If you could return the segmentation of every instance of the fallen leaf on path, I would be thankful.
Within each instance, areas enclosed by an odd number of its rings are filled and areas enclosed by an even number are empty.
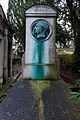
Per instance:
[[[66,111],[66,114],[68,114],[68,111]]]
[[[8,107],[10,105],[7,104],[4,106]]]
[[[51,93],[51,97],[52,96],[55,94]]]
[[[9,112],[7,112],[5,113],[9,116],[11,116],[13,115]]]
[[[54,114],[56,113],[52,112],[52,116],[56,115]]]
[[[18,114],[16,113],[15,111],[14,115]]]

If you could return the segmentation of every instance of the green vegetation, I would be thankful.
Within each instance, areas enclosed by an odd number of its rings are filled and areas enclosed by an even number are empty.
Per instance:
[[[14,35],[15,41],[16,39],[15,46],[17,43],[18,47],[17,51],[18,55],[19,53],[24,51],[25,47],[24,49],[25,45],[25,25],[26,27],[25,22],[25,14],[24,14],[26,9],[30,6],[36,4],[45,4],[49,5],[53,7],[57,4],[59,5],[59,2],[56,2],[55,4],[54,0],[50,0],[50,1],[48,0],[44,2],[43,0],[41,3],[41,0],[32,0],[34,1],[29,0],[25,1],[27,0],[22,1],[24,0],[20,1],[21,0],[15,0],[13,1],[9,0],[9,3],[7,15],[9,21],[14,25],[14,29],[15,31]],[[65,28],[60,25],[58,21],[57,24],[57,38],[56,42],[59,42],[61,46],[62,45],[68,47],[66,44],[66,42],[71,40],[71,34],[70,30],[67,30],[65,26]],[[58,13],[58,18],[60,17],[59,14],[61,13]]]
[[[77,84],[80,88],[80,80],[77,80],[76,82],[76,86]]]
[[[37,94],[36,98],[39,97],[41,96],[38,94],[41,94],[43,90],[47,89],[47,87],[48,89],[50,85],[50,81],[36,81],[38,80],[34,81],[36,80],[33,80],[29,81],[32,87],[35,91],[36,94],[37,92],[36,96]],[[38,97],[38,95],[39,95],[39,96]]]
[[[20,67],[21,65],[21,59],[13,59],[12,62],[12,69],[14,70]]]
[[[65,47],[69,47],[69,41],[74,41],[75,45],[74,59],[73,70],[77,72],[80,70],[80,51],[79,53],[80,49],[80,1],[78,0],[68,0],[64,1],[60,0],[56,0],[56,2],[53,0],[48,0],[44,1],[40,0],[15,0],[13,1],[9,0],[8,10],[7,15],[9,21],[13,24],[15,32],[14,35],[15,41],[16,39],[15,45],[17,44],[18,46],[17,53],[23,52],[25,48],[24,49],[25,43],[25,17],[24,13],[27,8],[32,5],[37,4],[45,4],[49,5],[53,7],[56,6],[57,12],[58,10],[57,23],[57,40],[56,42],[60,43],[61,46]]]
[[[74,48],[56,48],[57,55],[58,54],[74,54]]]
[[[71,96],[70,99],[72,99],[75,98],[76,99],[76,103],[80,103],[80,90],[77,91],[77,92],[70,92]],[[77,85],[77,87],[79,87],[79,89],[80,89],[80,80],[78,80],[76,81],[75,85]]]
[[[64,29],[62,25],[60,25],[57,21],[57,26],[56,35],[56,44],[57,42],[60,46],[61,47],[65,48],[69,48],[70,44],[69,46],[69,43],[72,39],[71,32],[70,28],[68,31],[66,27]],[[68,43],[68,44],[67,45],[67,43]]]
[[[75,57],[75,54],[73,57],[73,65],[72,70],[75,72],[80,74],[80,57]],[[79,51],[78,50],[78,52],[79,52]]]
[[[71,92],[69,93],[73,96],[69,97],[71,98],[69,99],[76,98],[76,103],[79,103],[80,101],[80,92]]]
[[[71,95],[72,95],[70,98],[70,99],[73,99],[74,98],[76,99],[76,103],[80,103],[80,90],[77,91],[77,92],[70,92]],[[79,87],[79,89],[80,89],[80,80],[77,80],[76,82],[75,85],[77,85],[77,87]]]
[[[49,89],[50,85],[51,82],[49,81],[39,81],[35,80],[37,81],[32,80],[30,81],[29,82],[32,88],[35,98],[35,100],[36,98],[38,102],[39,100],[38,106],[38,110],[39,120],[44,120],[44,106],[42,98],[42,92],[47,89]]]
[[[67,68],[68,66],[68,68],[71,67],[72,67],[73,61],[73,55],[71,54],[61,54],[59,55],[60,59],[60,64],[61,66],[59,67],[63,68]]]

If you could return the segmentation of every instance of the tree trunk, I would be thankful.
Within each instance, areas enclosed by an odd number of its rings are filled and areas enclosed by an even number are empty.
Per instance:
[[[69,9],[70,15],[70,20],[72,27],[72,28],[74,32],[74,40],[75,46],[74,59],[73,70],[77,72],[79,72],[80,70],[80,18],[79,20],[78,15],[76,11],[76,10],[73,5],[73,0],[66,0],[68,9]]]

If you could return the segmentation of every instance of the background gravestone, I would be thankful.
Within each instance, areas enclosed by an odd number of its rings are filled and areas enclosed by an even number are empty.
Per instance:
[[[56,11],[55,7],[54,9],[49,6],[45,5],[34,5],[27,9],[25,13],[26,17],[26,42],[25,59],[24,71],[23,74],[24,78],[31,79],[57,79],[57,70],[55,62],[55,40],[56,22]]]

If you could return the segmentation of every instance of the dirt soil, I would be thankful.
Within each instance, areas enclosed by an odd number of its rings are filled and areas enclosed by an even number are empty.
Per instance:
[[[80,74],[78,73],[71,72],[73,71],[69,68],[65,68],[67,69],[61,69],[60,73],[61,72],[60,74],[62,78],[63,78],[65,82],[75,84],[76,81],[80,79]]]

